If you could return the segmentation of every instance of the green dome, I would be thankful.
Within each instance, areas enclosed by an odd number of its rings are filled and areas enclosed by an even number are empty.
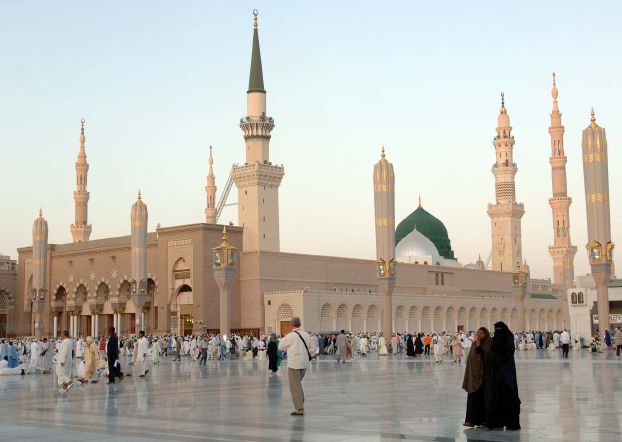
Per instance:
[[[406,236],[414,230],[415,228],[426,237],[435,245],[441,256],[447,259],[454,259],[454,255],[448,235],[447,230],[442,222],[425,210],[420,206],[407,217],[398,224],[395,235],[396,245]]]

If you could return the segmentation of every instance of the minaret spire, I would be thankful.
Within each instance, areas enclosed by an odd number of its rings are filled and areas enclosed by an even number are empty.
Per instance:
[[[80,119],[81,124],[80,135],[79,139],[80,143],[79,151],[75,165],[76,175],[76,191],[74,191],[75,213],[75,223],[71,225],[71,233],[74,242],[88,241],[92,230],[92,226],[87,224],[88,218],[88,203],[90,195],[87,190],[88,174],[89,166],[87,159],[85,148],[85,118]]]
[[[207,184],[205,188],[207,200],[207,203],[205,211],[206,217],[206,223],[211,224],[216,224],[216,200],[215,202],[217,188],[215,182],[215,177],[213,171],[213,164],[212,147],[210,144],[209,149],[210,152],[208,161],[209,165],[209,172],[207,178]]]
[[[258,12],[255,8],[253,11],[254,19],[254,26],[252,48],[251,65],[249,79],[248,93],[253,92],[261,92],[265,93],[263,78],[263,71],[262,67],[261,56],[258,33]]]
[[[493,141],[495,151],[496,161],[492,168],[492,172],[495,177],[495,186],[496,204],[489,204],[487,211],[491,219],[492,237],[492,270],[513,272],[516,262],[522,262],[521,231],[521,219],[524,213],[524,205],[516,202],[515,185],[515,176],[517,172],[517,167],[513,160],[513,148],[515,141],[512,132],[509,115],[505,106],[504,93],[501,92],[501,106],[498,117],[497,133]]]
[[[551,153],[550,162],[552,170],[552,187],[553,195],[549,200],[553,216],[554,244],[548,248],[553,262],[553,280],[555,284],[561,285],[565,295],[567,289],[573,285],[574,275],[574,268],[573,263],[577,248],[571,244],[570,233],[569,207],[573,200],[567,195],[566,160],[564,149],[564,135],[565,129],[562,123],[558,103],[558,92],[555,73],[553,73],[553,84],[551,94],[553,101],[553,108],[550,116],[551,122],[549,129],[551,141]],[[566,311],[566,326],[568,327],[568,319]]]

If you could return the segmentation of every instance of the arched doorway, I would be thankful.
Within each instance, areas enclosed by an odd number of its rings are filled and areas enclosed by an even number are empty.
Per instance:
[[[173,306],[176,311],[177,326],[176,328],[178,334],[183,336],[192,335],[192,331],[194,327],[193,310],[193,294],[192,289],[188,284],[184,284],[178,288],[175,298],[175,305]]]
[[[293,315],[293,310],[291,305],[284,303],[279,306],[277,313],[280,328],[280,332],[281,336],[284,336],[291,331],[292,327],[291,322]]]

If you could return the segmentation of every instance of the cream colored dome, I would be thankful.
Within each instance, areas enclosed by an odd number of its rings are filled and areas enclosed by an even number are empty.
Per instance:
[[[395,251],[396,259],[398,262],[409,263],[415,263],[415,258],[426,257],[440,257],[440,254],[434,244],[424,235],[415,229],[403,238],[397,245]]]

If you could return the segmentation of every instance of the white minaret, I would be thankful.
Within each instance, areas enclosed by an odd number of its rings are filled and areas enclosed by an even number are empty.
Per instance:
[[[216,192],[217,188],[215,182],[215,177],[213,171],[213,165],[212,146],[210,146],[209,163],[209,172],[207,178],[207,184],[205,188],[207,200],[205,212],[206,218],[206,223],[211,224],[216,224]]]
[[[84,119],[81,119],[80,147],[75,166],[76,172],[76,191],[74,191],[75,213],[75,223],[71,225],[71,233],[74,242],[88,241],[92,230],[92,226],[87,224],[88,214],[88,203],[90,194],[87,190],[87,183],[89,166],[85,150]]]
[[[373,183],[374,187],[375,225],[377,266],[376,274],[378,281],[378,287],[383,299],[383,323],[382,328],[385,339],[390,340],[393,328],[392,311],[392,294],[394,289],[396,268],[395,257],[395,177],[392,164],[386,160],[383,146],[380,161],[374,165]]]
[[[251,65],[247,95],[247,116],[240,120],[240,127],[244,133],[246,157],[245,165],[234,165],[232,173],[238,192],[238,222],[243,228],[243,251],[263,250],[268,251],[280,251],[279,224],[278,189],[284,174],[284,167],[271,164],[269,157],[269,146],[274,120],[266,115],[266,92],[264,88],[257,20],[257,11],[254,9],[254,26]]]
[[[524,205],[516,202],[515,189],[515,176],[517,172],[517,166],[513,161],[513,154],[514,138],[511,133],[510,119],[504,104],[504,94],[501,93],[501,106],[498,118],[497,134],[493,141],[496,154],[496,161],[492,168],[492,172],[495,177],[495,184],[496,204],[489,204],[487,212],[491,219],[492,241],[492,270],[513,272],[517,264],[522,262],[521,231],[521,219],[524,213]]]
[[[553,217],[554,243],[548,248],[553,261],[553,282],[561,286],[565,297],[566,289],[573,286],[574,278],[574,258],[578,247],[571,245],[569,208],[573,200],[567,195],[567,187],[566,168],[567,158],[564,151],[564,135],[565,129],[562,123],[558,103],[558,91],[556,84],[555,72],[553,74],[553,85],[551,93],[553,100],[553,108],[550,116],[551,120],[549,131],[551,142],[551,153],[550,162],[552,170],[552,187],[553,195],[549,200]],[[569,326],[569,316],[567,304],[564,313],[566,326]]]

